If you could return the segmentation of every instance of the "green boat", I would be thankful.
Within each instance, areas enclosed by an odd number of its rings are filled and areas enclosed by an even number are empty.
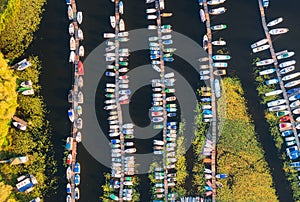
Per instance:
[[[167,104],[166,107],[169,108],[176,108],[177,105],[175,104]]]
[[[162,129],[163,128],[163,124],[154,124],[153,127],[153,129]]]
[[[290,113],[287,111],[278,111],[280,112],[276,112],[276,114],[278,117],[287,115]]]
[[[211,29],[214,30],[222,30],[227,28],[227,25],[225,24],[221,24],[217,25],[211,26]]]
[[[161,29],[171,29],[171,25],[163,25],[162,24]]]
[[[166,48],[162,50],[164,51],[162,52],[165,52],[172,53],[176,51],[176,48]]]
[[[162,56],[168,58],[171,57],[172,57],[173,53],[171,52],[172,53],[167,53]]]
[[[119,64],[123,66],[128,66],[128,62],[124,61],[119,61]]]
[[[175,93],[175,89],[171,89],[167,88],[165,90],[166,93]]]
[[[115,201],[119,201],[119,197],[115,196],[117,195],[111,194],[110,193],[110,198]]]

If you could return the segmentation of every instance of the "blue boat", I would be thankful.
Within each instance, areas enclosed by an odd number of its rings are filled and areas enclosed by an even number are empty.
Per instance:
[[[66,189],[66,190],[68,194],[71,193],[71,187],[70,183],[68,183]]]
[[[296,88],[294,88],[287,91],[287,95],[290,95],[295,93],[300,92],[300,87]]]
[[[162,111],[163,109],[163,107],[159,106],[155,106],[151,108],[151,111]]]
[[[204,189],[207,191],[212,191],[212,187],[208,186],[204,186]]]
[[[293,167],[300,167],[300,162],[294,162],[290,163],[290,166]]]
[[[74,178],[74,183],[77,187],[80,183],[80,175],[78,174],[76,174]]]
[[[66,4],[69,5],[71,4],[71,0],[66,0]]]
[[[290,97],[289,96],[289,101],[294,101],[300,98],[300,93],[298,94],[296,94]]]
[[[204,102],[211,102],[211,98],[201,98],[201,101]]]
[[[80,166],[79,162],[76,162],[74,169],[74,173],[79,174],[81,169],[80,170]]]
[[[176,115],[176,113],[168,113],[167,116],[170,117],[175,117]]]
[[[227,175],[225,174],[218,174],[217,173],[216,178],[222,179],[227,177]]]
[[[176,130],[177,128],[177,126],[175,125],[170,126],[166,127],[169,129],[173,129]]]
[[[283,137],[289,136],[293,134],[293,130],[288,130],[286,131],[285,131],[281,133]]]
[[[293,160],[297,159],[300,155],[300,151],[299,151],[297,146],[293,146],[286,148],[287,157],[288,155],[290,159]]]
[[[203,110],[203,112],[201,113],[206,114],[212,114],[212,111],[210,110]]]
[[[203,0],[198,0],[199,5],[202,6],[203,4]]]
[[[267,8],[269,5],[269,0],[262,0],[263,6],[263,7]]]
[[[166,62],[173,62],[174,60],[174,58],[172,57],[163,57],[163,60]]]
[[[160,55],[161,52],[159,51],[154,50],[150,50],[150,54],[156,54]]]
[[[275,78],[276,79],[271,79],[266,81],[266,85],[268,85],[275,84],[279,82],[279,79]]]
[[[164,40],[162,43],[165,45],[169,45],[173,43],[173,40],[169,39],[170,40]]]
[[[177,125],[177,122],[167,122],[167,126],[172,126]]]
[[[150,59],[158,59],[160,56],[161,55],[155,54],[151,54],[150,57]]]
[[[177,110],[177,108],[167,108],[167,110],[166,108],[167,112],[176,112]]]

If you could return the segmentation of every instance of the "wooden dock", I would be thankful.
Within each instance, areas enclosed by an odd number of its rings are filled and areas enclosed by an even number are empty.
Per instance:
[[[212,180],[212,202],[215,202],[217,193],[216,188],[216,155],[217,135],[217,107],[215,90],[214,77],[213,71],[214,71],[213,67],[212,50],[212,36],[209,12],[208,13],[208,8],[207,1],[205,0],[203,2],[203,6],[206,18],[206,28],[208,40],[208,50],[207,48],[209,59],[210,80],[211,93],[211,97],[212,115],[213,115],[211,125],[212,145],[212,151],[211,156],[212,162],[211,160]]]
[[[290,122],[292,123],[293,127],[293,131],[296,142],[298,148],[300,148],[300,144],[298,134],[297,136],[297,131],[295,127],[295,121],[293,117],[292,111],[290,107],[290,103],[285,89],[284,84],[281,78],[280,70],[278,65],[278,61],[276,55],[275,50],[273,46],[271,37],[269,33],[269,28],[268,30],[267,23],[265,17],[265,13],[264,8],[262,4],[262,0],[258,0],[260,14],[261,16],[262,24],[265,34],[266,37],[270,46],[270,48],[269,48],[272,58],[274,61],[274,67],[276,70],[276,75],[279,80],[279,84],[281,91],[282,89],[284,99],[286,100],[286,104],[288,107],[289,114],[290,118]]]

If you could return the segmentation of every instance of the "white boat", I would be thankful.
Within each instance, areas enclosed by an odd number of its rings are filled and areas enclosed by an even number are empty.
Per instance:
[[[280,74],[285,74],[290,72],[294,70],[295,70],[295,66],[289,66],[287,67],[286,67],[280,70]]]
[[[25,87],[32,87],[32,81],[30,80],[26,81],[23,81],[20,85],[20,86]]]
[[[165,8],[164,1],[165,0],[159,0],[159,6],[160,10],[163,10]]]
[[[220,83],[218,79],[216,79],[214,80],[215,94],[217,98],[219,98],[221,94]]]
[[[265,93],[265,97],[266,96],[278,95],[282,93],[282,90],[275,90],[267,93]]]
[[[274,63],[274,60],[272,59],[266,59],[258,62],[256,62],[256,66],[260,66],[267,65]]]
[[[273,20],[268,23],[267,24],[268,27],[271,27],[276,25],[282,22],[283,20],[283,18],[281,17],[278,18]]]
[[[296,94],[292,96],[290,96],[289,99],[288,97],[289,101],[294,101],[300,98],[300,94],[298,94],[300,93]]]
[[[231,59],[230,55],[214,55],[212,56],[213,60],[230,60]]]
[[[83,57],[84,55],[84,46],[82,44],[79,48],[79,56]]]
[[[287,83],[283,86],[285,87],[292,87],[300,84],[300,78],[299,80],[295,80]]]
[[[273,29],[268,32],[272,35],[277,35],[285,33],[289,31],[289,29],[287,28],[275,28],[277,29]]]
[[[74,63],[75,61],[75,55],[76,57],[75,51],[70,51],[69,62],[70,62]]]
[[[115,16],[110,16],[110,23],[113,29],[114,27],[115,29],[116,21]]]
[[[259,75],[265,75],[270,74],[275,72],[276,70],[277,69],[274,68],[265,70],[259,72]]]
[[[294,114],[300,114],[300,108],[298,108],[294,110],[291,112]]]
[[[279,83],[279,79],[277,78],[273,78],[275,79],[271,79],[266,81],[266,85],[269,85]]]
[[[279,100],[275,100],[267,103],[267,106],[270,107],[271,107],[284,104],[286,103],[286,100],[284,99],[277,99]]]
[[[290,107],[293,108],[300,106],[300,101],[298,100],[295,101],[290,104]]]
[[[69,166],[66,171],[66,176],[67,180],[70,180],[72,176],[72,170],[70,166]]]
[[[68,7],[68,10],[67,11],[69,20],[72,20],[74,16],[73,10],[70,4]]]
[[[157,16],[155,15],[147,15],[147,19],[149,20],[153,19],[157,19]]]
[[[216,62],[211,65],[214,67],[220,68],[224,68],[228,67],[228,63],[224,62]]]
[[[172,37],[172,35],[170,34],[166,35],[163,35],[161,38],[161,39],[166,40],[173,38]]]
[[[160,72],[161,72],[161,68],[160,67],[156,65],[152,65],[152,67],[155,71]]]
[[[26,58],[22,60],[13,66],[14,67],[19,71],[23,70],[31,66],[32,65],[30,61],[29,62]]]
[[[157,29],[157,26],[155,25],[148,25],[148,30],[153,30]]]
[[[209,12],[209,14],[213,15],[217,15],[225,13],[227,9],[224,7],[220,7],[218,8],[210,9]]]
[[[262,45],[266,44],[268,41],[266,38],[264,39],[262,39],[252,44],[251,47],[253,49]]]
[[[77,186],[74,191],[75,193],[73,194],[75,194],[74,198],[76,199],[74,200],[79,200],[80,196],[79,192],[79,188]]]
[[[75,121],[74,120],[74,116],[75,118],[74,114],[74,110],[73,109],[69,109],[68,112],[68,116],[71,122]]]
[[[276,56],[278,60],[281,59],[285,59],[290,57],[294,55],[296,53],[292,51],[291,52],[287,52],[280,54]]]
[[[201,10],[199,12],[201,21],[204,22],[206,21],[205,13],[203,9],[199,9]]]
[[[253,53],[256,53],[267,49],[270,48],[270,45],[268,44],[264,45],[263,45],[252,49]]]
[[[76,50],[76,45],[74,37],[71,37],[70,40],[70,50]]]
[[[77,35],[80,40],[83,40],[84,39],[83,32],[81,28],[80,27],[77,31]]]
[[[206,50],[207,50],[208,46],[208,38],[206,34],[203,36],[203,49]]]
[[[218,40],[216,41],[212,41],[212,45],[221,46],[222,46],[226,45],[226,41],[222,40]]]
[[[206,75],[202,76],[200,76],[200,80],[208,80],[210,77]]]
[[[222,30],[227,28],[227,25],[225,24],[218,24],[220,25],[215,25],[211,26],[211,29],[214,30]]]
[[[208,70],[202,70],[204,71],[199,71],[200,76],[201,75],[205,75],[210,73],[210,71]]]
[[[150,9],[146,9],[146,13],[148,14],[157,12],[156,11],[156,9],[154,8],[148,8]]]
[[[286,105],[279,105],[281,106],[276,106],[268,108],[268,111],[273,112],[281,111],[286,109],[289,107]]]
[[[206,4],[211,5],[217,5],[225,2],[225,0],[211,0],[206,2],[208,3]]]
[[[27,126],[15,121],[11,123],[14,124],[12,125],[19,129],[25,131],[27,127]]]
[[[68,31],[69,29],[69,34],[72,35],[73,35],[75,30],[74,27],[73,23],[71,23],[70,22],[69,27]]]
[[[76,18],[77,16],[77,21],[80,25],[82,23],[83,17],[83,13],[80,11],[78,11],[77,14]]]
[[[289,60],[291,61],[287,61],[279,64],[279,67],[282,68],[296,64],[296,60]]]
[[[82,115],[82,108],[79,104],[76,109],[76,112],[79,116]],[[81,76],[81,78],[82,78],[82,77]]]
[[[34,90],[32,89],[28,90],[26,90],[21,93],[24,95],[33,95],[34,94]]]
[[[119,31],[125,31],[125,23],[123,19],[120,19],[119,24]]]
[[[282,80],[285,81],[295,78],[299,76],[300,76],[300,72],[295,72],[297,73],[290,74],[283,77]]]
[[[263,7],[266,8],[269,6],[269,0],[262,0]]]
[[[119,12],[120,14],[124,14],[124,6],[122,1],[120,1],[119,4]]]

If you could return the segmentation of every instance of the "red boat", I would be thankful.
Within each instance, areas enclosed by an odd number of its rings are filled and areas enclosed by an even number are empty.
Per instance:
[[[82,62],[80,60],[78,63],[78,74],[80,75],[84,75],[84,67]]]
[[[280,122],[285,122],[290,121],[290,117],[291,116],[288,115],[284,116],[280,118]]]
[[[66,160],[66,164],[71,165],[72,161],[72,154],[68,154],[68,156]]]

